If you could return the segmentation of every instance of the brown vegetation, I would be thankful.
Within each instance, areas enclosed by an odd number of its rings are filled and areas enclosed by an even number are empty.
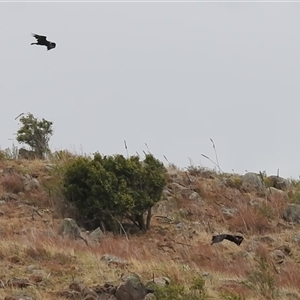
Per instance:
[[[124,272],[136,272],[145,282],[154,276],[166,276],[179,285],[190,283],[195,276],[202,276],[205,280],[205,288],[211,299],[221,299],[226,294],[228,299],[288,299],[291,294],[300,299],[299,287],[300,277],[299,273],[300,251],[292,237],[298,225],[285,223],[281,219],[283,210],[289,199],[275,196],[271,199],[240,191],[240,178],[235,177],[225,185],[222,175],[214,173],[203,176],[195,171],[190,176],[193,180],[193,188],[201,197],[204,202],[200,204],[178,194],[174,203],[163,215],[154,211],[152,230],[146,234],[112,236],[109,232],[100,243],[90,241],[88,246],[81,240],[72,240],[64,239],[57,234],[59,225],[63,217],[74,217],[74,212],[64,203],[58,186],[61,174],[61,165],[67,161],[57,158],[49,163],[37,160],[0,161],[1,200],[5,200],[0,207],[0,255],[1,261],[0,282],[5,288],[0,290],[0,298],[11,293],[21,291],[20,287],[9,285],[9,280],[15,277],[28,278],[21,292],[28,291],[38,299],[57,299],[55,292],[61,291],[76,278],[81,280],[87,285],[102,284],[106,282],[116,282]],[[210,246],[212,234],[228,232],[233,234],[240,233],[246,238],[240,246],[226,241]],[[24,191],[23,174],[37,178],[41,184],[41,190]],[[284,254],[284,262],[279,264],[273,259],[272,252],[282,245],[290,245],[291,253]],[[124,260],[129,264],[119,265],[107,264],[100,258],[106,254],[114,255]],[[232,216],[227,216],[221,212],[223,207],[235,210]],[[16,194],[18,199],[5,199],[6,192]],[[259,258],[263,259],[267,264],[257,263]],[[266,281],[259,283],[258,276]],[[176,171],[185,177],[184,172]],[[87,239],[88,233],[82,232]],[[7,172],[8,168],[15,171]],[[174,179],[169,178],[169,184]]]

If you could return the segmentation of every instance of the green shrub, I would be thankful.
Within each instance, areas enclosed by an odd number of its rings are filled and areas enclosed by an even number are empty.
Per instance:
[[[92,160],[83,156],[77,158],[66,166],[63,182],[65,197],[76,205],[81,215],[95,222],[99,226],[101,221],[105,225],[107,230],[115,230],[119,223],[125,218],[130,220],[142,230],[148,230],[150,227],[151,213],[151,207],[160,200],[163,189],[166,183],[166,171],[162,163],[149,154],[145,157],[144,161],[140,161],[139,156],[132,156],[126,159],[122,155],[108,156],[102,156],[97,152]],[[144,213],[147,212],[147,217],[144,221]]]
[[[270,263],[262,256],[258,256],[260,257],[256,260],[257,264],[257,269],[252,272],[248,277],[246,282],[245,283],[246,286],[251,289],[257,291],[261,295],[267,299],[274,299],[276,295],[278,290],[276,286],[276,274],[275,267]]]
[[[16,138],[18,142],[29,145],[34,152],[36,153],[39,158],[42,158],[45,153],[49,152],[49,143],[50,139],[53,134],[53,130],[52,128],[53,122],[48,121],[44,119],[40,120],[36,118],[30,113],[21,117],[20,121],[22,124],[21,128],[17,132],[17,136]]]

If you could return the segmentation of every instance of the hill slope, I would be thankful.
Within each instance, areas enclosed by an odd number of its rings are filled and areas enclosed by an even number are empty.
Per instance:
[[[191,168],[187,171],[178,170],[174,165],[168,168],[168,184],[163,193],[163,198],[153,209],[152,229],[145,234],[134,233],[128,230],[126,235],[114,236],[108,233],[98,242],[92,240],[89,233],[82,229],[81,236],[89,242],[87,246],[81,238],[75,240],[64,238],[58,234],[60,225],[64,217],[74,217],[74,213],[64,201],[55,186],[60,181],[59,172],[52,171],[60,165],[59,161],[49,163],[38,160],[13,160],[0,162],[0,255],[1,259],[0,282],[0,298],[20,293],[32,296],[36,299],[67,299],[71,283],[78,280],[90,287],[107,283],[120,284],[125,273],[137,273],[144,283],[155,277],[165,276],[178,285],[188,287],[196,276],[204,279],[206,296],[198,299],[257,299],[300,299],[300,275],[299,271],[300,253],[299,247],[300,237],[297,223],[284,220],[283,216],[292,201],[297,203],[298,183],[287,181],[277,182],[275,177],[267,177],[262,174],[247,174],[243,176],[235,174],[221,174],[208,170]],[[242,234],[244,239],[240,247],[228,241],[210,245],[212,235],[222,233]],[[105,259],[106,255],[117,257],[121,263],[112,264]]]

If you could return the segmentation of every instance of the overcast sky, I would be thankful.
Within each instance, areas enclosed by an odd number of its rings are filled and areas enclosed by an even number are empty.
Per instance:
[[[126,154],[124,139],[127,143],[129,154],[142,153],[147,150],[145,143],[156,157],[165,162],[163,155],[171,162],[183,168],[191,163],[211,168],[213,164],[200,155],[204,154],[215,160],[214,153],[210,138],[215,142],[221,168],[225,171],[244,174],[245,170],[257,172],[265,170],[269,175],[276,174],[279,168],[281,176],[297,178],[300,174],[300,3],[74,3],[25,3],[0,3],[1,52],[0,59],[0,149],[12,146],[19,124],[14,117],[23,112],[31,112],[34,116],[53,121],[55,132],[50,142],[51,150],[67,149],[79,153]],[[31,32],[44,35],[57,44],[55,49],[47,51],[45,47],[29,45],[34,41]]]

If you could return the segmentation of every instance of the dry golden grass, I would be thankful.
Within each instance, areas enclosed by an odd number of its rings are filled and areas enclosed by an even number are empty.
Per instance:
[[[9,173],[2,176],[1,181],[1,182],[3,189],[5,192],[14,193],[16,194],[23,191],[24,189],[24,185],[21,176],[14,172]]]
[[[0,298],[16,292],[28,293],[39,299],[53,300],[59,298],[56,293],[68,288],[69,284],[75,279],[83,280],[86,285],[104,284],[106,282],[119,282],[121,275],[128,272],[134,272],[140,275],[144,283],[154,276],[167,276],[177,284],[188,285],[194,276],[204,276],[208,295],[213,299],[220,299],[222,293],[242,296],[246,299],[267,299],[250,290],[243,283],[257,268],[256,257],[264,257],[271,265],[275,264],[270,254],[275,248],[288,243],[293,249],[292,254],[286,258],[282,265],[275,265],[277,272],[273,275],[281,294],[279,299],[289,299],[288,292],[298,294],[300,278],[298,274],[300,251],[292,239],[293,233],[298,227],[284,228],[276,227],[288,199],[276,196],[271,199],[262,199],[263,204],[257,208],[249,205],[251,199],[257,195],[242,194],[238,189],[238,183],[228,187],[218,178],[199,178],[196,183],[196,190],[204,200],[204,205],[185,199],[177,199],[177,208],[170,212],[170,216],[174,216],[174,222],[163,223],[161,219],[153,218],[152,230],[145,235],[129,235],[129,240],[124,236],[107,235],[100,243],[89,242],[89,247],[81,240],[72,240],[64,239],[57,234],[62,216],[72,216],[69,208],[64,208],[59,191],[54,189],[60,178],[46,168],[47,162],[36,160],[32,161],[21,160],[17,161],[0,161],[0,170],[13,169],[12,173],[3,172],[0,178],[1,184],[0,194],[6,192],[19,193],[20,201],[8,201],[0,207],[0,279],[4,284],[13,277],[29,278],[33,285],[22,290],[5,286],[0,292]],[[219,233],[243,233],[245,240],[240,247],[227,241],[218,244],[210,245],[212,234]],[[37,177],[41,184],[41,189],[23,193],[22,186],[18,180],[18,173]],[[108,265],[101,258],[104,254],[115,255],[129,264]],[[236,208],[238,212],[231,218],[225,218],[221,211],[222,207]],[[67,154],[63,157],[53,159],[52,164],[68,161],[73,158]],[[261,234],[274,239],[273,244],[260,241]],[[31,270],[35,267],[43,273],[42,279],[38,277]],[[179,213],[179,209],[190,213],[183,215]]]

